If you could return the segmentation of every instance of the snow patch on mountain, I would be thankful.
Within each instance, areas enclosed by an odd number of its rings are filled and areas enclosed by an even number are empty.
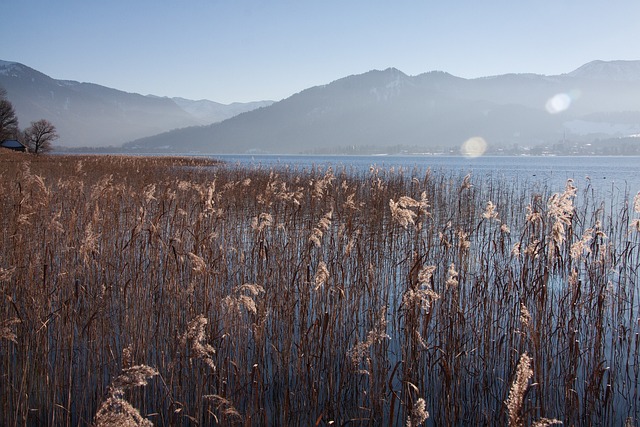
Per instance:
[[[10,76],[14,75],[13,76],[17,75],[15,73],[16,69],[18,69],[20,64],[17,64],[17,63],[0,60],[0,73],[1,75]]]
[[[399,95],[403,87],[407,84],[410,79],[408,76],[401,71],[395,68],[388,68],[381,72],[384,76],[387,82],[376,87],[372,87],[369,92],[374,98],[375,96],[377,102],[383,102]]]

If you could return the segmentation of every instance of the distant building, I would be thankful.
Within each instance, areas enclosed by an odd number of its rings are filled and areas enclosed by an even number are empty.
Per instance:
[[[22,152],[27,152],[27,147],[17,140],[5,140],[0,143],[0,147]]]

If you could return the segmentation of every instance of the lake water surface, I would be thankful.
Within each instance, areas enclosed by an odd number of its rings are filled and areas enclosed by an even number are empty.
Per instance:
[[[283,168],[302,170],[314,167],[332,167],[334,171],[343,169],[362,172],[374,166],[384,169],[404,170],[408,173],[423,174],[430,168],[434,172],[465,175],[471,172],[473,179],[484,179],[514,181],[527,184],[544,186],[554,191],[562,191],[568,179],[573,179],[579,190],[590,184],[598,192],[607,195],[628,192],[632,197],[640,191],[640,157],[563,157],[493,156],[470,158],[459,156],[314,156],[292,155],[220,155],[215,157],[232,164],[246,167]]]

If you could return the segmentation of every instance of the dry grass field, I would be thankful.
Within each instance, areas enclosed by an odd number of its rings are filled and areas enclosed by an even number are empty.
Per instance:
[[[640,418],[639,374],[640,370],[640,198],[627,193],[601,198],[587,183],[558,189],[512,182],[476,181],[473,176],[404,170],[271,170],[214,165],[204,159],[58,156],[32,156],[4,151],[0,156],[0,425],[159,425],[514,425],[638,425]]]

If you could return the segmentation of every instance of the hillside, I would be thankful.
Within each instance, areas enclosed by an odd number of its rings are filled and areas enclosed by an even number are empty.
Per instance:
[[[598,61],[586,65],[571,73],[555,76],[528,74],[511,74],[473,79],[462,79],[443,72],[430,72],[411,77],[396,69],[376,70],[343,78],[322,86],[312,87],[274,104],[245,113],[213,125],[186,128],[132,141],[124,146],[127,150],[144,151],[223,153],[265,152],[270,153],[333,152],[355,152],[362,148],[409,147],[425,151],[447,150],[458,147],[470,137],[481,136],[491,144],[501,146],[528,146],[544,142],[551,143],[574,137],[585,140],[607,137],[624,137],[640,133],[640,124],[627,119],[640,111],[640,61],[616,61],[610,64]]]
[[[439,70],[410,77],[398,69],[375,70],[342,78],[325,85],[308,88],[276,103],[269,101],[223,104],[207,100],[193,100],[128,93],[96,84],[54,79],[22,64],[0,61],[0,86],[5,87],[23,128],[35,119],[46,118],[55,124],[61,137],[57,145],[68,147],[119,147],[128,152],[258,153],[359,153],[409,151],[424,152],[455,152],[468,137],[481,136],[492,147],[529,147],[566,141],[585,144],[597,141],[636,138],[640,131],[640,61],[593,61],[563,75],[510,74],[471,79],[460,78]]]
[[[236,114],[264,105],[269,105],[270,101],[244,104],[238,103],[226,105],[206,100],[194,101],[129,93],[91,83],[54,79],[38,71],[19,63],[0,61],[0,86],[5,88],[9,99],[13,105],[22,127],[28,126],[31,121],[45,118],[55,124],[60,136],[59,145],[70,147],[85,146],[89,147],[108,146],[118,146],[125,142],[178,128],[211,123],[229,118]]]

